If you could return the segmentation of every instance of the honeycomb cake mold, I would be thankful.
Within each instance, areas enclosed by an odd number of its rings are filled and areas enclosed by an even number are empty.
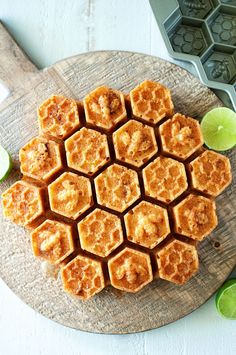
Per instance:
[[[171,92],[160,83],[145,81],[126,94],[103,85],[85,96],[83,103],[64,97],[54,95],[39,106],[40,134],[29,141],[19,152],[22,178],[2,194],[3,214],[15,223],[31,229],[31,242],[33,254],[45,265],[59,269],[64,290],[72,296],[86,301],[110,285],[120,291],[134,293],[140,291],[154,279],[158,278],[181,285],[188,281],[198,270],[198,259],[197,244],[208,236],[217,225],[217,219],[215,199],[231,182],[231,169],[229,161],[225,156],[205,149],[198,120],[174,112]]]
[[[164,7],[161,0],[149,0],[167,48],[170,55],[176,59],[192,63],[196,69],[201,81],[209,87],[217,90],[217,94],[227,106],[232,106],[236,111],[236,10],[236,0],[169,0]]]

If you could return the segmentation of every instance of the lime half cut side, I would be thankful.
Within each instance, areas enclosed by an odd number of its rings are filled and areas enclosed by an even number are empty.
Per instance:
[[[236,279],[230,279],[219,289],[216,295],[216,307],[220,315],[225,318],[233,320],[236,320]]]
[[[0,183],[4,181],[9,175],[11,171],[13,165],[12,160],[8,152],[0,145]]]
[[[201,127],[205,144],[210,148],[219,151],[225,151],[231,149],[236,143],[236,113],[228,108],[223,107],[219,107],[212,110],[207,113],[203,118],[201,122]]]

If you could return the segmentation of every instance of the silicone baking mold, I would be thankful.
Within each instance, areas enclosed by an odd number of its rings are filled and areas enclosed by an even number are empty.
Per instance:
[[[213,89],[217,90],[217,94],[227,106],[231,104],[236,111],[236,0],[167,0],[163,6],[163,1],[159,0],[149,0],[169,53],[175,59],[191,62],[195,67],[201,81],[209,87]],[[230,101],[225,93],[229,95]]]

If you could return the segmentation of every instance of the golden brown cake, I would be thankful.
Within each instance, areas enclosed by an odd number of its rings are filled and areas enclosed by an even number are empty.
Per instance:
[[[136,292],[140,290],[147,284],[152,281],[153,277],[151,264],[149,255],[140,251],[135,250],[128,248],[126,248],[109,260],[108,265],[111,285],[118,289],[129,292]]]
[[[152,249],[163,240],[165,239],[170,232],[169,221],[168,217],[167,210],[161,207],[145,201],[143,201],[128,212],[124,217],[127,236],[127,239],[136,244]]]
[[[106,135],[101,133],[84,127],[78,131],[65,141],[65,145],[67,161],[69,167],[86,174],[92,175],[107,162],[110,160],[110,157]]]
[[[27,143],[24,147],[20,149],[19,154],[19,158],[21,165],[21,172],[26,176],[39,180],[43,181],[47,181],[55,174],[62,169],[62,164],[59,144],[51,140],[39,136],[34,138]]]
[[[217,225],[217,219],[215,202],[205,197],[191,194],[173,208],[175,225],[175,232],[193,239],[200,241],[205,237],[212,232]]]
[[[74,251],[74,243],[72,233],[72,226],[53,220],[47,220],[44,222],[31,233],[31,243],[33,252],[35,256],[45,260],[52,264],[57,264],[64,260],[68,256]]]
[[[140,191],[137,173],[135,171],[122,166],[120,165],[114,164],[109,167],[103,172],[95,179],[95,187],[97,196],[97,200],[99,204],[107,207],[116,211],[122,212],[140,197]]]
[[[103,86],[96,89],[87,95],[84,100],[84,105],[86,120],[89,123],[95,126],[101,127],[107,130],[113,129],[117,123],[124,119],[127,115],[125,105],[124,95],[119,91]]]
[[[15,223],[27,227],[31,227],[32,223],[39,217],[44,213],[42,189],[38,188],[24,181],[17,181],[8,189],[2,194],[2,198],[3,212],[5,217],[10,219]]]
[[[216,196],[220,194],[232,181],[232,177],[230,163],[228,158],[218,153],[211,151],[207,150],[189,164],[191,173],[192,183],[193,187],[198,190],[208,194],[212,196]]]
[[[120,161],[124,161],[133,165],[139,167],[149,160],[158,150],[153,127],[148,126],[134,120],[131,120],[124,125],[113,133],[113,139],[116,156]]]
[[[69,218],[74,219],[78,218],[78,216],[92,206],[93,202],[90,180],[85,177],[69,172],[65,172],[58,178],[52,183],[48,186],[50,206],[52,211],[57,212],[57,213]]]
[[[60,96],[52,96],[39,107],[40,136],[31,139],[20,151],[20,166],[23,177],[3,193],[2,200],[4,215],[15,223],[33,228],[31,241],[34,254],[51,267],[51,273],[60,268],[64,290],[84,301],[98,293],[107,285],[128,292],[137,292],[159,275],[161,279],[180,284],[187,282],[198,269],[198,257],[196,245],[217,227],[216,207],[214,200],[232,181],[229,158],[203,148],[203,139],[198,121],[178,113],[173,116],[173,105],[169,90],[159,83],[144,81],[125,96],[119,91],[103,86],[96,89],[87,95],[82,103]]]
[[[81,245],[82,249],[86,250],[96,255],[103,257],[107,256],[123,242],[123,233],[119,217],[115,215],[100,209],[96,209],[79,223],[78,224],[78,228],[80,240]]]
[[[159,157],[143,169],[143,177],[146,195],[166,203],[170,203],[179,196],[186,190],[188,186],[186,174],[184,164],[173,159],[164,157]]]
[[[186,283],[198,270],[199,264],[197,251],[195,246],[175,239],[168,242],[169,243],[156,253],[158,268],[160,278],[180,285]]]
[[[196,120],[178,113],[176,113],[172,118],[163,123],[160,127],[160,133],[163,151],[172,155],[175,157],[185,159],[187,158],[203,145],[203,138],[200,127],[199,122]]]
[[[102,290],[105,286],[104,276],[103,275],[102,266],[101,262],[92,259],[81,255],[79,255],[71,261],[61,269],[61,274],[64,290],[74,296],[81,298],[82,300],[86,300]]]
[[[130,98],[132,110],[133,114],[137,117],[149,122],[157,124],[162,118],[167,117],[173,114],[174,107],[171,98],[170,91],[165,87],[159,83],[154,82],[150,81],[144,81],[136,87],[130,92]]]
[[[66,138],[70,134],[79,127],[80,123],[78,109],[76,101],[62,96],[57,95],[53,95],[42,103],[38,109],[38,117],[39,125],[41,133],[50,135],[57,138],[62,139]]]

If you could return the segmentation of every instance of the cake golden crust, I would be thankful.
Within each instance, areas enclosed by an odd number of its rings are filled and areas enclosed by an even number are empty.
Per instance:
[[[74,243],[72,235],[72,227],[64,223],[52,220],[47,220],[44,222],[31,233],[31,243],[33,252],[35,256],[45,260],[52,264],[57,264],[64,260],[68,256],[74,251]]]
[[[173,159],[165,157],[159,157],[144,168],[143,173],[143,177],[146,195],[156,199],[167,204],[171,202],[179,196],[186,190],[188,186],[186,174],[184,164]]]
[[[174,107],[171,98],[170,91],[165,87],[159,83],[152,82],[147,80],[143,82],[133,89],[130,93],[130,98],[133,115],[137,117],[149,122],[154,123],[158,123],[162,119],[167,116],[167,117],[173,114]]]
[[[215,197],[221,193],[232,181],[232,177],[230,163],[228,158],[218,153],[211,151],[207,150],[193,161],[189,164],[191,173],[192,183],[193,187],[198,190],[208,194]]]
[[[175,239],[173,239],[164,247],[156,254],[159,273],[160,278],[181,285],[187,282],[198,270],[199,264],[197,251],[195,246],[189,244]]]
[[[159,83],[145,81],[136,87],[127,95],[105,86],[99,87],[87,95],[82,103],[57,95],[50,97],[37,109],[41,135],[31,139],[19,152],[22,180],[14,184],[2,194],[3,214],[14,222],[32,229],[31,238],[33,252],[53,273],[60,268],[64,291],[85,301],[99,292],[107,285],[128,292],[137,292],[152,281],[153,275],[177,284],[183,284],[198,271],[198,257],[196,245],[212,232],[217,225],[215,199],[230,183],[232,178],[230,162],[225,156],[203,148],[203,139],[198,121],[177,112],[173,117],[173,105],[169,90]]]
[[[61,158],[60,148],[59,144],[51,140],[39,136],[32,139],[19,151],[19,158],[21,165],[20,164],[22,174],[37,180],[47,181],[55,174],[63,168]]]
[[[175,225],[175,232],[186,236],[193,239],[200,241],[212,232],[217,225],[218,222],[217,219],[215,202],[208,198],[201,196],[191,194],[173,208]]]
[[[85,177],[69,172],[65,172],[58,178],[52,183],[48,186],[50,206],[51,210],[68,218],[75,219],[79,217],[79,215],[86,211],[93,203],[91,187],[90,181]]]
[[[105,283],[102,268],[101,262],[92,259],[81,255],[79,255],[71,261],[61,269],[61,274],[63,286],[64,290],[72,295],[77,297],[83,300],[86,300],[93,296],[100,291],[105,287]]]
[[[114,164],[109,167],[103,172],[95,179],[95,186],[97,197],[98,203],[116,211],[122,212],[138,199],[140,196],[140,191],[137,173],[135,171],[122,166],[120,165]]]
[[[65,141],[65,146],[67,161],[69,167],[89,175],[93,174],[106,163],[110,160],[110,157],[106,135],[100,133],[94,130],[83,127],[82,129],[75,133],[69,138]]]
[[[115,127],[117,123],[124,119],[127,115],[125,105],[124,95],[120,91],[114,90],[105,86],[101,86],[96,89],[87,95],[84,100],[84,105],[86,120],[90,124],[109,130]]]
[[[123,233],[120,219],[115,215],[107,212],[100,209],[96,209],[79,223],[78,224],[78,228],[80,240],[81,245],[82,249],[86,250],[96,255],[103,257],[107,256],[123,242]]]
[[[181,114],[176,113],[172,118],[163,123],[160,127],[160,132],[163,151],[172,155],[175,157],[185,159],[187,158],[203,145],[203,138],[200,127],[199,122],[191,117],[187,117]]]
[[[126,248],[114,257],[109,260],[108,265],[109,273],[112,286],[121,290],[134,293],[142,289],[144,286],[152,281],[153,277],[150,259],[149,255],[139,251],[134,250],[129,248]]]
[[[131,120],[125,124],[114,133],[113,134],[113,141],[117,159],[124,161],[132,165],[139,167],[149,160],[158,150],[153,127],[148,126],[134,120]]]
[[[42,103],[38,109],[38,117],[39,125],[41,133],[50,135],[57,138],[62,139],[66,138],[70,134],[79,127],[80,123],[78,109],[76,101],[59,95],[53,95]]]
[[[135,207],[126,214],[124,218],[125,222],[126,231],[128,240],[136,244],[152,249],[163,240],[165,239],[170,232],[169,222],[167,210],[161,207],[145,201],[143,201]]]
[[[21,180],[15,183],[8,189],[2,194],[2,200],[3,210],[4,216],[8,218],[15,223],[26,227],[30,227],[33,222],[44,213],[43,198],[41,189]]]

